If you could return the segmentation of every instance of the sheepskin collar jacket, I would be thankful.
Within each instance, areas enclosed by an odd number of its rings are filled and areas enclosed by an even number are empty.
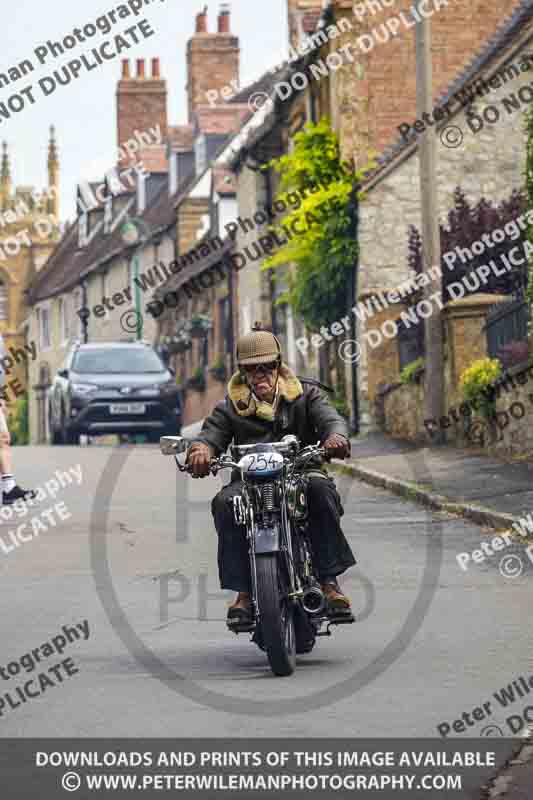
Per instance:
[[[284,435],[293,434],[305,445],[322,442],[334,432],[348,438],[349,434],[346,423],[315,383],[297,377],[284,363],[280,368],[277,399],[273,405],[255,400],[250,390],[237,371],[228,383],[226,396],[205,420],[200,433],[195,439],[210,445],[216,456],[226,451],[230,444],[252,444],[279,441]]]

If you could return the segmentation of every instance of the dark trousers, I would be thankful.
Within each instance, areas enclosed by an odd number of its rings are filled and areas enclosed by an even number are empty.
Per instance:
[[[344,513],[339,495],[332,478],[312,477],[308,478],[307,497],[309,516],[309,532],[316,570],[319,578],[339,575],[356,563],[354,556],[340,526],[340,518]],[[242,485],[241,481],[234,481],[222,489],[212,500],[212,512],[218,536],[218,563],[221,588],[245,592],[250,592],[250,571],[248,549],[244,526],[236,525],[233,514],[233,497],[241,491]]]

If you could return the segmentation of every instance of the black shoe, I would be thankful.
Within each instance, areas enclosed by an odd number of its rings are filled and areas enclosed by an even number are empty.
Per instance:
[[[227,618],[227,622],[228,626],[237,625],[244,625],[252,623],[252,611],[251,607],[250,596],[246,593],[239,592],[238,596],[234,604],[228,609]]]
[[[2,501],[3,505],[10,505],[14,503],[18,500],[26,501],[35,499],[37,495],[37,492],[33,490],[24,490],[16,484],[9,492],[3,491],[2,494]]]

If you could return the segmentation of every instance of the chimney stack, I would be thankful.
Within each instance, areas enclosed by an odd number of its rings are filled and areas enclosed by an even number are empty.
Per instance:
[[[208,33],[208,21],[207,16],[208,6],[204,6],[203,11],[197,14],[196,19],[196,34],[203,33]]]
[[[196,32],[189,41],[187,47],[187,72],[188,118],[189,124],[193,123],[195,112],[198,106],[226,102],[219,94],[224,87],[230,86],[234,80],[239,84],[240,62],[240,46],[238,37],[233,36],[230,31],[230,9],[228,3],[222,3],[219,11],[217,32],[209,33],[207,29],[207,6],[196,18]]]
[[[311,20],[321,14],[324,5],[323,0],[288,0],[289,43],[293,48],[298,48],[308,31],[306,31],[306,21],[309,17]]]
[[[218,33],[223,34],[230,34],[230,8],[229,3],[222,3],[220,9],[218,19]]]
[[[136,75],[131,77],[129,60],[122,60],[122,77],[117,86],[117,148],[124,148],[124,144],[129,141],[138,141],[136,134],[142,134],[146,137],[151,137],[149,131],[159,125],[163,139],[166,139],[168,131],[167,110],[167,88],[166,81],[161,78],[160,63],[160,58],[152,58],[151,77],[147,77],[146,59],[138,59],[136,63]],[[130,159],[120,161],[119,167],[125,167]]]

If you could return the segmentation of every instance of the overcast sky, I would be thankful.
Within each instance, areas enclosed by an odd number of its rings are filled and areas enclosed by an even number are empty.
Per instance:
[[[162,75],[168,82],[169,124],[187,123],[186,98],[186,43],[194,31],[195,15],[205,4],[200,0],[155,0],[136,17],[119,20],[108,34],[100,33],[57,58],[50,57],[41,67],[34,51],[49,40],[60,41],[74,29],[94,22],[101,15],[121,5],[120,0],[93,0],[89,3],[74,3],[67,0],[16,0],[4,14],[1,34],[0,73],[5,73],[24,59],[29,59],[37,69],[25,77],[0,89],[0,104],[31,84],[35,101],[33,105],[27,100],[24,108],[7,120],[0,116],[0,138],[9,142],[13,183],[43,187],[47,181],[46,164],[49,126],[55,124],[60,156],[61,180],[61,216],[63,220],[74,216],[75,185],[80,177],[98,179],[105,169],[114,163],[116,151],[116,85],[120,75],[122,58],[160,57]],[[231,31],[241,38],[241,84],[251,81],[284,58],[287,52],[287,21],[286,0],[270,0],[266,3],[255,0],[232,0]],[[59,86],[53,94],[45,97],[37,82],[69,61],[123,31],[143,18],[148,19],[156,34],[89,72],[83,68],[78,79],[65,86]],[[209,2],[209,30],[214,31],[220,2]]]

